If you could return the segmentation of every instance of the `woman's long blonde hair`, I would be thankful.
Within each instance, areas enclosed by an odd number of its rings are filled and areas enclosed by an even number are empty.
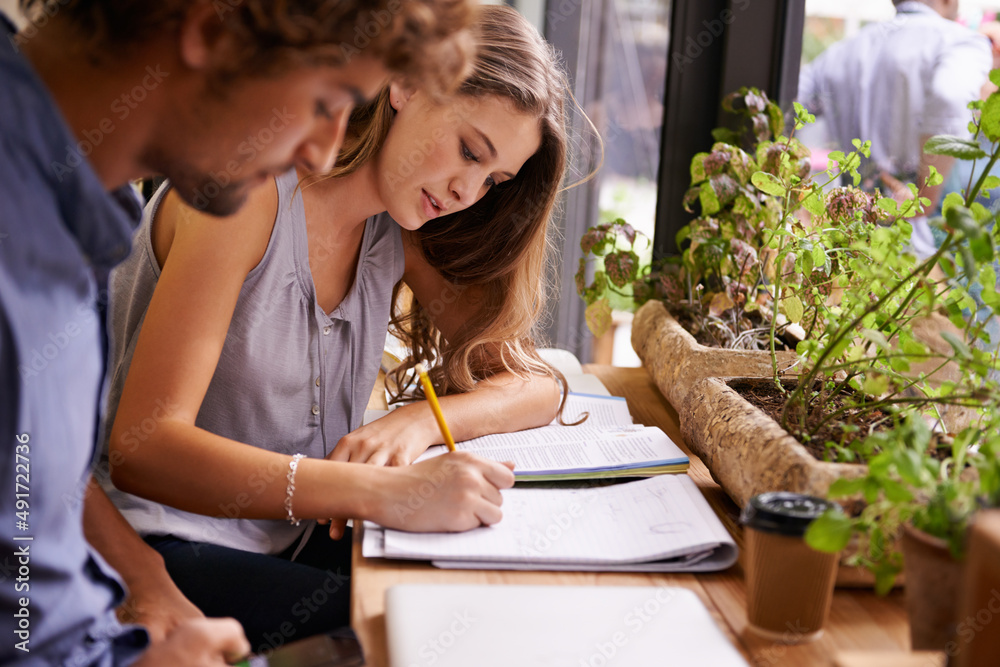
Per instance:
[[[425,258],[453,287],[451,294],[443,294],[439,303],[420,304],[400,298],[401,284],[394,291],[393,333],[409,346],[411,354],[395,372],[397,401],[406,387],[407,372],[420,360],[432,360],[431,379],[442,394],[470,391],[478,381],[504,369],[523,377],[536,373],[562,379],[561,375],[540,359],[535,347],[536,328],[547,298],[546,263],[550,251],[548,228],[567,165],[567,140],[564,103],[569,88],[554,51],[527,20],[512,8],[491,5],[478,7],[473,29],[477,50],[470,73],[457,89],[457,95],[472,98],[495,96],[509,101],[515,111],[537,117],[541,132],[541,146],[524,164],[514,179],[490,189],[482,199],[468,209],[427,222],[415,233]],[[394,114],[386,88],[375,101],[353,113],[345,142],[332,177],[351,173],[378,153],[390,128]],[[432,314],[469,286],[477,290],[479,309],[456,336],[446,342],[430,319]]]

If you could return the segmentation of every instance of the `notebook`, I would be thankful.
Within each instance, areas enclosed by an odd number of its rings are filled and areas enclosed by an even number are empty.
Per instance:
[[[504,490],[503,519],[497,524],[460,533],[415,533],[382,528],[366,521],[363,554],[367,557],[429,560],[441,568],[606,571],[714,571],[730,567],[737,559],[737,546],[692,480],[685,475],[670,475],[608,486],[577,488],[516,488]]]
[[[659,667],[666,665],[704,665],[714,667],[743,667],[747,664],[725,636],[695,593],[684,588],[662,587],[454,585],[427,585],[401,584],[386,591],[386,628],[390,667],[433,665],[440,667],[584,667],[588,666]]]
[[[564,412],[564,422],[574,422],[585,414],[589,415],[583,423],[573,426],[564,426],[555,421],[546,426],[509,433],[492,434],[457,443],[456,448],[474,453],[488,459],[515,462],[515,480],[522,482],[623,477],[641,477],[686,471],[690,459],[660,428],[634,425],[625,398],[569,393]],[[429,448],[416,461],[420,461],[447,453],[444,444]]]

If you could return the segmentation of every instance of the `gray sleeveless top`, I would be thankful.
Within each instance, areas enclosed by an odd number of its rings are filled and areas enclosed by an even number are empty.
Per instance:
[[[277,178],[278,214],[265,254],[244,281],[221,355],[195,424],[207,431],[272,451],[321,458],[330,452],[342,436],[359,427],[379,368],[390,312],[392,287],[403,277],[404,261],[400,228],[386,213],[367,219],[354,283],[340,305],[329,315],[318,306],[308,259],[307,237],[303,205],[294,169]],[[283,520],[239,520],[239,505],[263,490],[264,481],[285,476],[286,470],[264,470],[246,481],[246,498],[238,497],[219,513],[233,518],[215,518],[186,512],[115,490],[105,474],[102,480],[112,499],[140,534],[173,535],[182,539],[216,544],[260,553],[278,553],[286,548],[305,530],[306,522],[296,528]],[[108,420],[113,419],[142,323],[160,273],[151,243],[151,222],[167,188],[165,184],[149,202],[130,257],[112,275],[110,316],[112,323],[112,382],[108,402]],[[137,447],[156,426],[155,414],[132,432]],[[103,443],[105,462],[98,470],[107,471],[107,442]]]

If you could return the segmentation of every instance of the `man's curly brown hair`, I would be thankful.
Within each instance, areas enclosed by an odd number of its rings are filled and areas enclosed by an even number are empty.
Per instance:
[[[99,64],[104,58],[125,56],[155,34],[178,30],[185,13],[196,3],[211,3],[224,30],[231,34],[236,47],[218,76],[222,82],[250,75],[275,75],[291,66],[307,64],[346,65],[355,57],[371,57],[382,61],[388,70],[426,88],[448,89],[460,79],[472,51],[471,40],[465,30],[472,18],[471,0],[192,0],[20,0],[21,7],[31,24],[39,26],[53,16],[65,17],[87,42],[88,52]]]

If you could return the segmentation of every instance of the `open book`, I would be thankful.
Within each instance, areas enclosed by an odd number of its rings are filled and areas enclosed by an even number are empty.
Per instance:
[[[624,398],[570,393],[568,397],[563,420],[572,423],[588,412],[588,419],[577,426],[564,426],[555,422],[543,427],[508,433],[488,435],[455,444],[457,449],[472,452],[487,459],[514,462],[516,481],[536,481],[620,477],[641,477],[686,471],[690,460],[660,428],[634,425]],[[443,454],[448,450],[441,445],[429,448],[417,461]]]
[[[364,556],[427,560],[442,568],[625,571],[709,571],[725,569],[737,560],[737,546],[692,480],[685,475],[667,475],[628,483],[580,488],[517,488],[504,490],[503,520],[494,525],[459,533],[415,533],[381,528],[366,521],[363,548]]]

